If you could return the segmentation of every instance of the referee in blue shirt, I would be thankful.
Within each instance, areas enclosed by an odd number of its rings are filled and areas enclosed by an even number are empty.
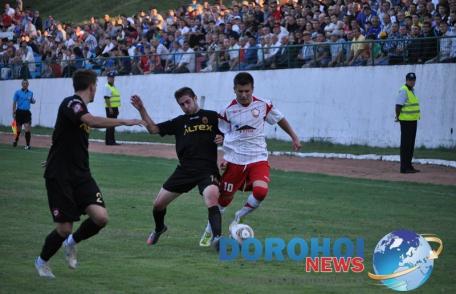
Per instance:
[[[22,125],[24,125],[25,132],[26,146],[24,147],[25,151],[30,149],[31,132],[31,118],[30,105],[36,103],[32,91],[28,90],[29,83],[27,79],[22,80],[22,88],[16,91],[14,95],[13,102],[13,116],[16,120],[17,130],[17,134],[14,139],[13,146],[16,147],[20,136],[20,133],[22,129]]]

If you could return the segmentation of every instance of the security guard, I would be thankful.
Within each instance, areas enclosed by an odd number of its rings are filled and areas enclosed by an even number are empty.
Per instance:
[[[105,101],[106,116],[109,118],[117,118],[119,114],[119,108],[121,104],[120,92],[114,85],[115,72],[110,72],[107,76],[107,80],[108,82],[105,87],[105,91],[104,95]],[[106,127],[105,142],[106,145],[121,145],[116,143],[115,136],[115,127],[107,128]]]
[[[398,96],[396,100],[396,122],[400,122],[401,130],[400,159],[400,173],[415,173],[420,171],[412,167],[412,161],[414,150],[417,127],[417,122],[420,118],[419,98],[415,95],[414,90],[416,79],[415,73],[411,72],[406,75],[406,83],[400,88]]]

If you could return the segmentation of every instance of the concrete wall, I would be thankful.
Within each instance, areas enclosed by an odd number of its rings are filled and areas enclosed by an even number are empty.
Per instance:
[[[407,72],[414,71],[417,75],[416,94],[421,99],[422,119],[418,125],[417,146],[436,147],[441,146],[456,147],[456,64],[432,64],[423,65],[360,67],[349,67],[322,69],[298,69],[252,72],[256,82],[254,95],[271,100],[286,116],[302,140],[308,140],[312,138],[345,144],[364,144],[372,146],[398,146],[400,133],[398,124],[394,122],[394,112],[395,98]],[[129,118],[138,116],[135,110],[129,103],[129,96],[135,93],[143,98],[151,116],[158,122],[171,118],[182,113],[174,99],[173,94],[176,89],[183,86],[191,86],[199,97],[205,96],[204,107],[208,109],[221,110],[234,96],[232,80],[236,72],[219,73],[133,76],[117,77],[115,82],[122,94],[123,103],[119,117]],[[71,79],[39,79],[30,81],[30,88],[38,102],[32,106],[33,123],[53,128],[60,100],[73,93]],[[14,91],[20,88],[20,80],[13,81],[0,81],[0,123],[7,126],[11,121],[11,110]],[[88,108],[95,115],[105,115],[102,93],[102,88],[106,82],[105,77],[100,77],[98,83],[97,98]],[[268,136],[272,138],[287,139],[287,135],[275,125],[268,128]]]

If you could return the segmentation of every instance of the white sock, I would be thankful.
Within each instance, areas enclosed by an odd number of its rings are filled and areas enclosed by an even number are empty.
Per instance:
[[[212,233],[212,231],[211,226],[209,220],[205,229],[205,232],[208,233]],[[225,210],[225,207],[218,205],[219,209],[221,215],[223,215]]]
[[[253,195],[254,194],[250,194],[247,199],[246,203],[245,203],[244,207],[243,207],[235,213],[235,220],[236,222],[240,222],[241,218],[242,218],[250,213],[254,210],[259,207],[261,202],[256,199]]]
[[[65,241],[66,246],[75,246],[76,244],[75,240],[73,238],[73,234],[70,234],[66,240]]]
[[[37,258],[37,262],[38,266],[42,266],[46,264],[46,260],[45,262],[40,256]]]

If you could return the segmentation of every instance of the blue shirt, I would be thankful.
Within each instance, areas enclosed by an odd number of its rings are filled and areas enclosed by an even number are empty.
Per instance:
[[[34,104],[35,102],[33,98],[33,92],[29,90],[25,90],[21,89],[15,92],[14,97],[14,102],[16,102],[16,105],[17,109],[24,110],[30,110],[30,104]]]

